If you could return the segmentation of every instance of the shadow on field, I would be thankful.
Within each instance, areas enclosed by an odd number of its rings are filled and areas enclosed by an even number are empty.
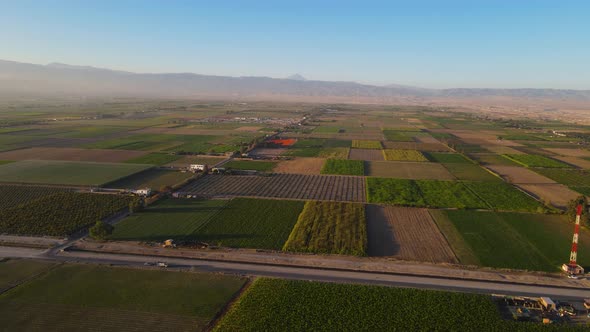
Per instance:
[[[399,243],[396,240],[391,226],[386,215],[384,214],[384,210],[375,205],[367,205],[366,210],[367,225],[368,245],[368,255],[374,257],[393,256],[399,253],[400,249]]]

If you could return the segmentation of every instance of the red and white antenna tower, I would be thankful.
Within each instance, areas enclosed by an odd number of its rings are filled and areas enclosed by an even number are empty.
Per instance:
[[[562,269],[566,272],[570,274],[583,274],[584,270],[581,266],[577,264],[577,251],[579,235],[580,224],[582,211],[582,206],[583,205],[579,204],[576,209],[576,217],[573,236],[569,264],[563,264]]]

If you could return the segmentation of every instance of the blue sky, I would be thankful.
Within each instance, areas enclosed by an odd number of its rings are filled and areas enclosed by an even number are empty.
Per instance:
[[[37,63],[59,62],[141,72],[190,72],[219,75],[284,77],[298,72],[309,79],[354,81],[376,84],[404,84],[428,87],[536,87],[590,89],[590,1],[529,1],[523,0],[419,1],[229,1],[216,0],[200,1],[106,1],[3,0],[0,4],[0,59]]]

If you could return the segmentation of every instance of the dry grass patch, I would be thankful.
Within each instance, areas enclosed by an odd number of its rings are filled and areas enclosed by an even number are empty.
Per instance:
[[[312,175],[320,173],[326,159],[320,158],[297,158],[293,160],[281,161],[274,169],[274,173],[281,173],[304,174],[310,174]]]

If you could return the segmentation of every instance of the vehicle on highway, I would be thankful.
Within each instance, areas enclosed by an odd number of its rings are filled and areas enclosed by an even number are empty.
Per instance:
[[[158,262],[155,264],[159,267],[162,267],[167,268],[168,266],[168,264],[164,262]]]

